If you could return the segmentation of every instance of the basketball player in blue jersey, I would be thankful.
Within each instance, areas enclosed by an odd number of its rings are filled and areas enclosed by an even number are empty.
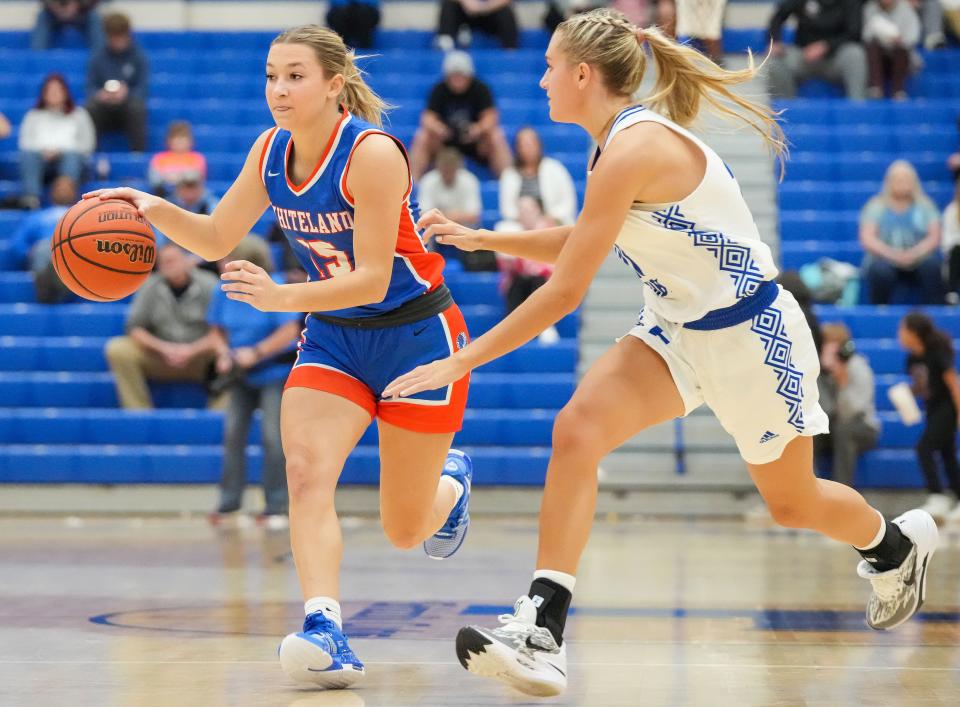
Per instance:
[[[520,346],[576,307],[610,249],[645,282],[645,306],[635,327],[594,364],[556,420],[541,516],[537,570],[529,590],[495,630],[471,625],[457,634],[457,658],[470,672],[495,678],[531,695],[554,695],[566,688],[566,654],[563,631],[579,562],[595,512],[598,463],[605,455],[644,428],[687,414],[706,401],[732,436],[774,520],[783,526],[810,529],[856,547],[862,556],[857,573],[873,583],[866,621],[875,629],[891,629],[915,614],[925,596],[927,566],[937,544],[938,530],[928,513],[914,509],[889,522],[852,488],[814,477],[811,436],[827,431],[827,418],[817,402],[818,357],[803,315],[792,296],[775,284],[776,270],[731,172],[709,147],[685,129],[696,117],[702,102],[752,126],[781,154],[785,145],[773,113],[736,96],[728,88],[753,78],[756,69],[730,72],[654,30],[637,29],[619,12],[603,9],[575,16],[560,24],[546,51],[547,68],[540,84],[547,92],[552,120],[583,126],[600,146],[592,161],[583,210],[574,226],[511,234],[469,230],[433,212],[425,217],[426,234],[468,250],[483,248],[557,264],[554,276],[499,325],[453,356],[417,369],[390,384],[384,394],[402,396],[437,388]],[[639,105],[633,99],[646,67],[646,44],[659,70],[653,94]]]
[[[469,375],[403,400],[385,400],[381,393],[389,381],[417,366],[455,353],[467,346],[468,333],[462,316],[442,279],[442,257],[426,250],[415,228],[419,210],[411,196],[412,183],[407,158],[400,141],[378,129],[383,103],[365,84],[338,34],[318,26],[303,26],[282,33],[272,43],[266,63],[266,99],[277,125],[257,138],[236,181],[210,216],[191,214],[162,199],[127,188],[96,191],[84,196],[127,199],[157,228],[180,245],[208,260],[222,259],[249,231],[270,205],[309,278],[307,283],[277,285],[263,269],[243,260],[229,263],[222,277],[227,296],[264,311],[309,312],[295,364],[285,386],[280,417],[290,496],[290,532],[293,554],[305,602],[306,619],[302,631],[288,635],[279,646],[280,665],[295,681],[324,688],[350,687],[364,676],[364,665],[350,649],[342,627],[339,580],[342,539],[333,496],[344,463],[373,418],[379,418],[381,517],[386,535],[400,549],[423,543],[428,556],[442,560],[457,551],[467,532],[472,463],[465,453],[450,448],[454,433],[460,429],[468,391]]]

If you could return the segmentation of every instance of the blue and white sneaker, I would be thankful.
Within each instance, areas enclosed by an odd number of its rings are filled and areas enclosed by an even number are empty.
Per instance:
[[[297,683],[325,689],[341,689],[353,686],[364,677],[365,670],[363,665],[349,647],[346,636],[336,623],[318,611],[306,616],[302,632],[287,635],[280,644],[278,651],[281,666],[285,673]]]
[[[463,485],[464,492],[452,510],[444,526],[424,542],[423,547],[429,558],[440,560],[448,558],[454,554],[462,544],[466,536],[470,521],[468,509],[473,470],[472,461],[466,453],[456,449],[450,449],[442,474],[450,476]]]

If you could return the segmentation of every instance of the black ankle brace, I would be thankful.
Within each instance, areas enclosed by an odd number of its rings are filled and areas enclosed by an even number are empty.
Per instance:
[[[886,520],[886,529],[883,537],[879,544],[872,548],[865,550],[857,550],[862,557],[878,572],[885,572],[899,567],[906,558],[913,546],[912,542],[895,523]]]
[[[543,578],[538,578],[533,580],[528,594],[537,607],[537,625],[545,627],[551,632],[558,645],[562,645],[563,635],[567,615],[572,597],[571,592],[561,585],[551,580]]]

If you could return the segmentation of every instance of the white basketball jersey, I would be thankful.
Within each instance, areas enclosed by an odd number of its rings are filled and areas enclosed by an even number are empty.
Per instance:
[[[642,106],[625,108],[615,119],[603,148],[621,131],[643,121],[657,122],[682,135],[698,146],[706,156],[706,169],[702,181],[690,195],[678,202],[657,204],[635,202],[627,216],[614,247],[618,257],[635,271],[650,290],[644,304],[664,319],[677,323],[693,322],[711,311],[728,307],[753,294],[763,281],[775,279],[777,272],[770,250],[763,242],[732,172],[715,152],[690,132]]]

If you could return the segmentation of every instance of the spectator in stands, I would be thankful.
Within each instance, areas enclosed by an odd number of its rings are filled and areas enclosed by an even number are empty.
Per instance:
[[[467,52],[451,51],[444,57],[443,68],[444,79],[436,84],[431,91],[426,108],[421,115],[420,124],[411,147],[411,168],[415,179],[419,179],[429,168],[435,156],[444,145],[454,146],[463,154],[489,167],[497,178],[511,162],[510,149],[503,132],[492,92],[486,84],[475,76],[473,61]]]
[[[949,29],[949,33],[953,36],[954,40],[960,40],[960,0],[939,0],[942,7],[943,17]]]
[[[865,50],[860,43],[862,20],[861,0],[780,0],[769,26],[769,32],[772,43],[769,73],[769,90],[773,97],[786,98],[795,97],[798,83],[814,77],[837,83],[842,83],[847,97],[853,99],[866,98],[867,76],[867,63]],[[786,46],[782,40],[783,25],[792,16],[797,17],[796,45]]]
[[[84,170],[95,147],[95,130],[89,114],[81,107],[75,106],[72,96],[63,76],[59,74],[50,74],[44,79],[36,106],[26,114],[20,128],[19,137],[21,189],[21,204],[23,208],[34,209],[40,206],[44,182],[48,177],[69,176],[77,185],[81,182]]]
[[[457,221],[471,227],[479,227],[482,212],[480,183],[476,176],[464,168],[461,154],[453,147],[442,148],[436,159],[436,168],[423,176],[418,185],[418,201],[422,212],[435,208],[442,210],[450,218],[450,214],[458,214]]]
[[[520,306],[529,296],[546,282],[554,270],[554,265],[508,255],[496,252],[496,261],[501,274],[500,291],[504,297],[508,314]],[[556,227],[557,221],[545,214],[541,203],[537,197],[525,194],[518,197],[515,207],[517,213],[513,218],[500,221],[495,225],[495,230],[501,232],[519,232]],[[553,344],[560,338],[555,326],[551,325],[538,336],[540,343]]]
[[[572,224],[576,219],[577,197],[574,182],[565,166],[556,159],[544,156],[540,136],[533,127],[525,127],[518,131],[514,140],[515,158],[514,165],[504,170],[499,179],[499,208],[502,219],[518,221],[518,198],[523,195],[533,196],[540,202],[547,219],[551,221],[551,226]]]
[[[903,298],[898,290],[909,288],[919,296],[921,304],[943,304],[944,300],[939,248],[940,240],[940,215],[936,207],[923,190],[914,167],[906,160],[897,160],[891,164],[886,173],[882,191],[865,205],[860,215],[860,241],[866,253],[863,268],[870,304],[888,304]]]
[[[544,26],[551,34],[561,22],[575,14],[606,6],[609,4],[603,0],[548,0],[545,4],[546,10],[543,20]],[[640,27],[646,25],[632,17],[630,18]],[[637,5],[636,1],[627,4]]]
[[[883,98],[886,83],[890,84],[892,96],[897,100],[904,100],[907,96],[905,85],[910,72],[914,49],[920,38],[920,23],[916,13],[907,0],[870,0],[864,5],[863,30],[863,39],[867,52],[869,69],[868,92],[871,98]]]
[[[62,175],[55,179],[51,187],[51,206],[34,211],[21,220],[11,239],[12,251],[17,267],[29,269],[33,276],[37,301],[43,303],[53,303],[63,301],[72,297],[70,292],[62,283],[53,268],[50,246],[51,238],[60,219],[70,206],[76,202],[78,197],[78,188],[76,183],[70,176]]]
[[[862,454],[876,446],[881,428],[876,412],[874,374],[867,359],[856,351],[849,329],[843,323],[830,323],[823,326],[823,347],[820,358],[822,371],[819,383],[821,405],[830,418],[830,434],[816,436],[815,441],[819,453],[832,456],[832,479],[852,487],[858,459]]]
[[[945,518],[953,502],[944,492],[935,457],[935,451],[940,454],[948,482],[955,495],[960,499],[960,462],[958,462],[956,441],[960,403],[960,383],[957,376],[953,343],[949,334],[936,328],[930,317],[923,313],[915,312],[905,316],[898,327],[898,338],[901,345],[908,353],[907,370],[911,377],[913,393],[925,401],[925,427],[917,446],[918,460],[924,475],[930,496],[924,508],[934,517]],[[948,515],[950,520],[960,520],[960,506]]]
[[[945,13],[942,0],[909,0],[911,5],[919,15],[922,26],[923,44],[926,49],[931,50],[942,48],[946,43],[944,28]]]
[[[303,315],[298,313],[262,312],[244,303],[230,299],[217,287],[212,296],[207,314],[216,353],[216,371],[215,390],[223,389],[226,394],[224,448],[219,504],[210,521],[216,522],[241,509],[246,482],[246,448],[251,423],[256,409],[261,410],[262,474],[264,497],[264,510],[261,518],[273,527],[285,525],[288,503],[285,460],[280,437],[280,405],[285,381],[296,355],[295,343],[303,326]],[[267,242],[253,234],[246,236],[228,256],[219,262],[222,269],[229,261],[246,260],[270,272],[272,265]]]
[[[511,0],[441,0],[437,39],[437,47],[445,51],[450,51],[458,44],[463,47],[468,47],[472,40],[472,31],[478,30],[495,36],[503,48],[516,49],[519,41],[519,33],[517,20]]]
[[[380,9],[380,0],[330,0],[326,20],[329,27],[341,35],[346,45],[353,48],[369,48],[373,46],[375,30],[379,24],[381,16]]]
[[[99,0],[40,0],[40,8],[31,37],[31,50],[46,50],[52,46],[53,36],[66,27],[75,27],[83,33],[88,46],[93,53],[98,51],[104,46],[104,33],[101,18],[96,9]]]
[[[172,203],[192,213],[210,215],[219,201],[207,188],[202,175],[197,172],[186,171],[179,175],[174,192],[169,199]]]
[[[12,127],[7,117],[0,111],[0,139],[5,139],[10,135],[12,131]]]
[[[960,151],[957,151],[949,156],[947,160],[947,167],[950,171],[955,181],[960,181]],[[958,132],[960,132],[960,117],[957,121]]]
[[[198,174],[205,179],[207,175],[207,164],[204,155],[194,149],[194,138],[191,124],[186,121],[173,121],[168,127],[165,141],[167,149],[154,155],[149,163],[148,176],[151,191],[158,196],[166,197],[179,181],[183,174],[188,173]]]
[[[955,305],[960,304],[960,180],[955,185],[955,192],[954,197],[943,212],[942,223],[942,238],[941,249],[947,268],[947,289],[946,299],[949,304]]]
[[[105,133],[118,129],[125,131],[132,152],[145,152],[147,145],[147,121],[146,102],[148,82],[148,62],[146,56],[133,40],[131,25],[127,16],[119,13],[114,13],[106,16],[103,23],[106,36],[106,46],[92,56],[89,64],[87,82],[88,109],[96,126],[98,138],[102,139]]]
[[[127,315],[126,335],[110,339],[106,346],[106,357],[114,376],[119,402],[124,409],[149,409],[153,407],[146,380],[185,381],[204,382],[208,380],[215,354],[206,318],[211,296],[218,283],[215,275],[196,268],[196,259],[174,243],[169,241],[160,247],[157,256],[158,271],[137,291]]]
[[[711,60],[720,65],[724,65],[722,36],[723,22],[726,5],[726,0],[676,0],[676,34],[682,38],[690,38]]]

